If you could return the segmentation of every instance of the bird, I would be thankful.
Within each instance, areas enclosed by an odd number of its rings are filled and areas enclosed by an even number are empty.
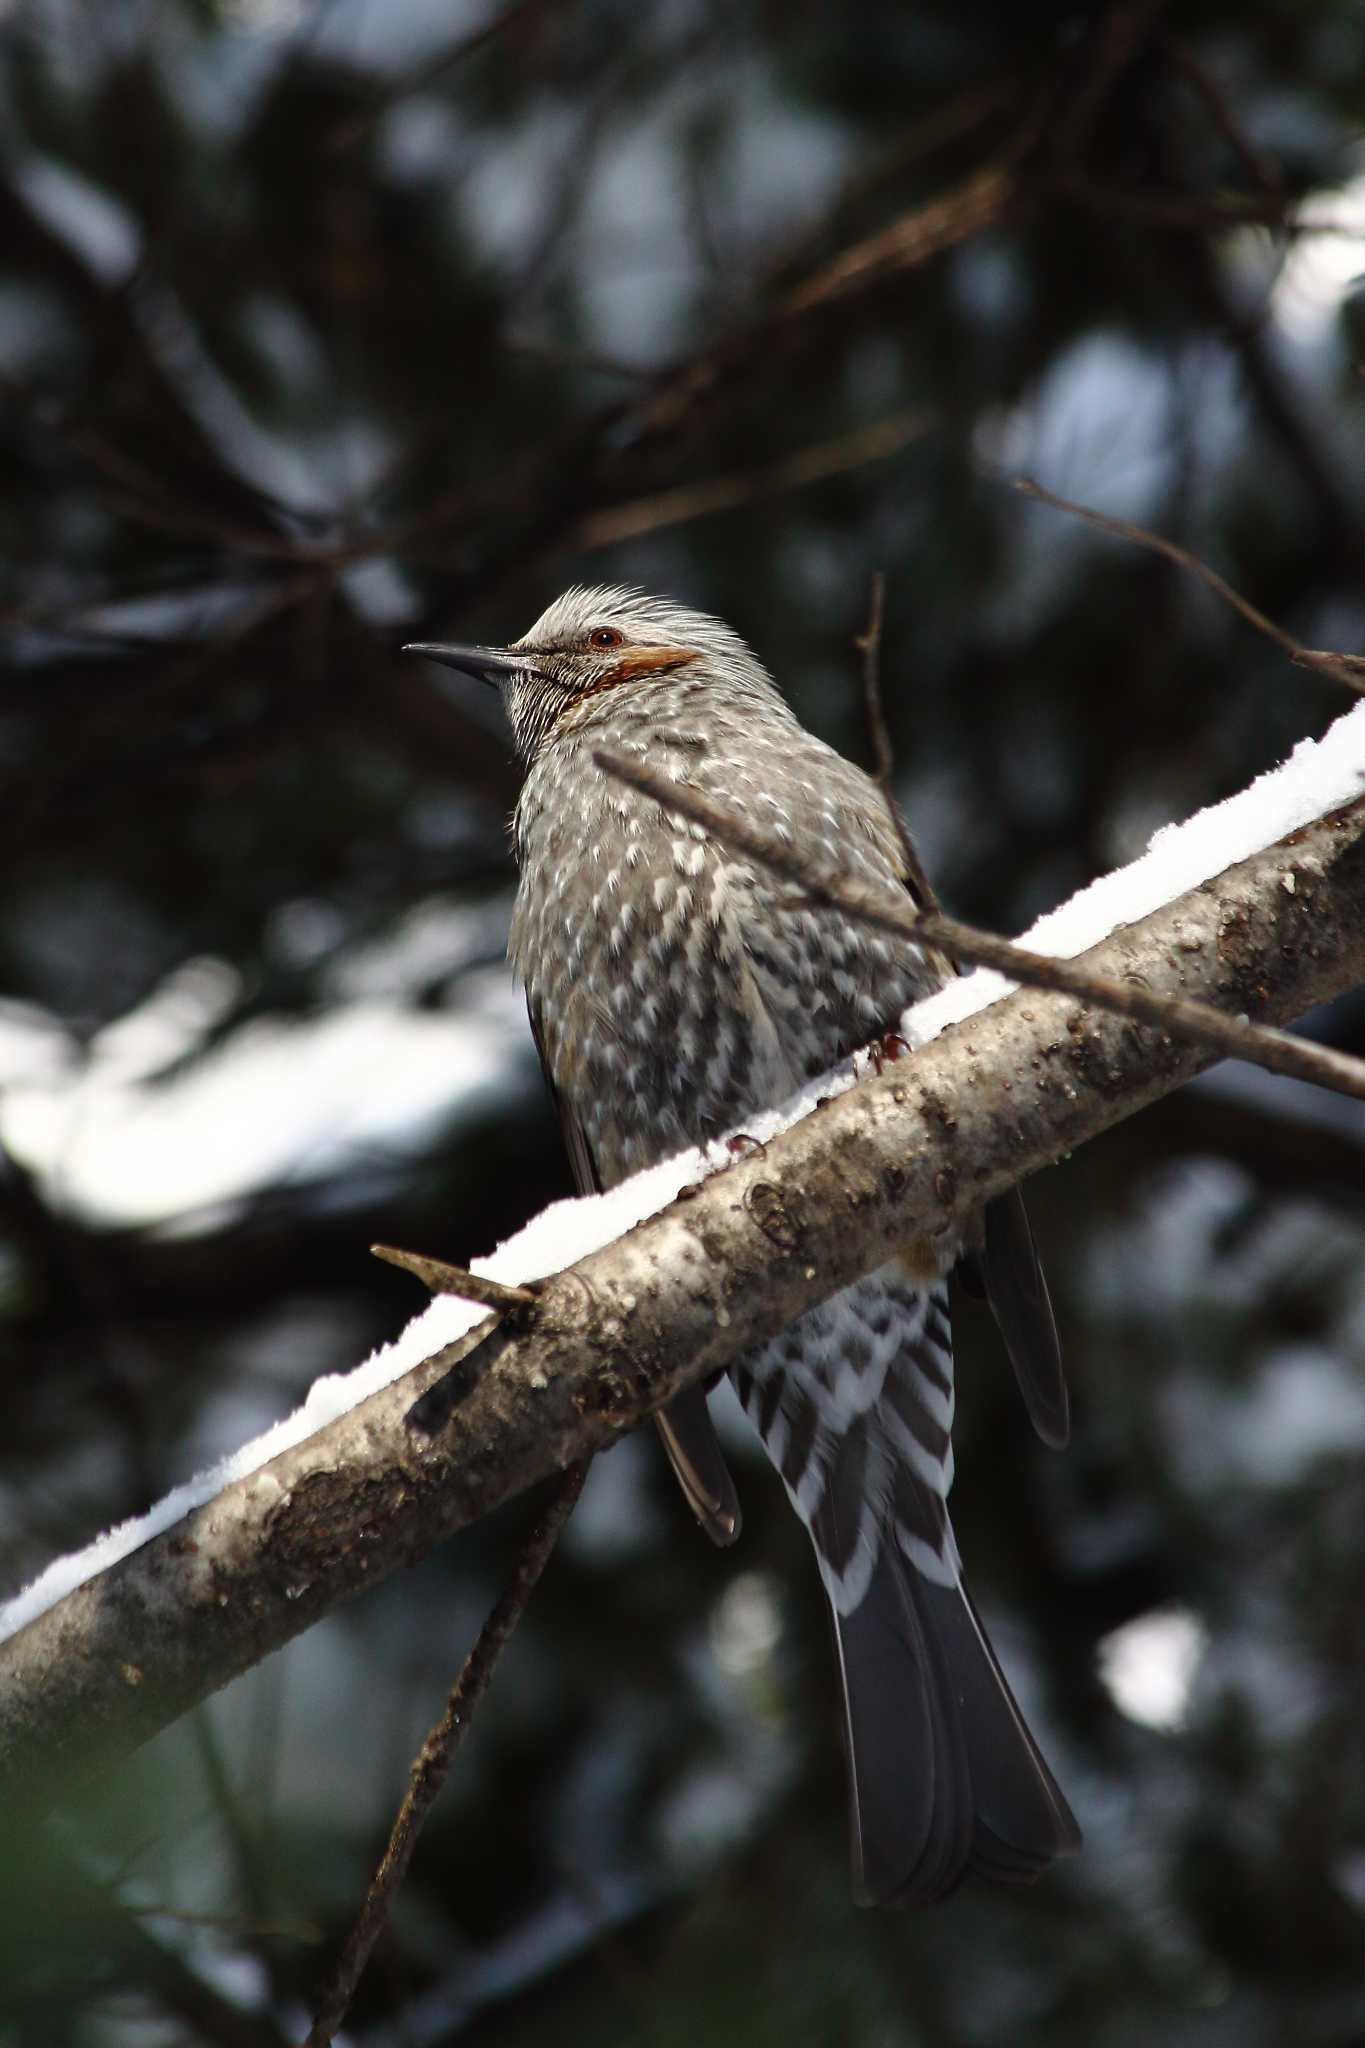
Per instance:
[[[906,1005],[942,986],[954,969],[929,950],[811,902],[703,829],[598,768],[594,749],[635,758],[761,822],[820,867],[916,895],[904,835],[877,783],[804,727],[746,641],[721,619],[636,588],[574,586],[555,599],[521,638],[502,647],[416,642],[408,650],[499,687],[525,774],[511,824],[519,877],[508,946],[580,1191],[603,1190],[667,1156],[728,1133],[893,1028]],[[955,1395],[947,1277],[955,1262],[991,1302],[1033,1426],[1052,1445],[1066,1442],[1069,1405],[1050,1300],[1018,1190],[989,1204],[971,1243],[909,1242],[892,1261],[810,1310],[730,1368],[731,1382],[813,1543],[834,1626],[849,1782],[854,1897],[862,1904],[923,1904],[951,1893],[967,1873],[1025,1882],[1080,1845],[1077,1823],[1014,1698],[967,1589],[948,1513]],[[656,1418],[668,1458],[697,1521],[722,1546],[738,1538],[741,1508],[702,1387],[691,1387]]]

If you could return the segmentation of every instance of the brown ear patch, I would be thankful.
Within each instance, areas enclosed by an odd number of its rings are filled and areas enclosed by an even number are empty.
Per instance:
[[[672,671],[684,666],[698,658],[698,651],[683,646],[627,646],[598,678],[576,693],[572,701],[577,703],[590,696],[632,681],[646,675]]]

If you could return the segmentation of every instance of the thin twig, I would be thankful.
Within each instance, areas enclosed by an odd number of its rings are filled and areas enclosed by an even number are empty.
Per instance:
[[[1157,34],[1172,65],[1202,101],[1216,128],[1240,163],[1249,181],[1269,198],[1283,205],[1285,198],[1284,178],[1278,159],[1252,142],[1239,121],[1224,90],[1194,51],[1163,26]]]
[[[108,1877],[94,1876],[75,1861],[60,1861],[51,1875],[60,1879],[69,1924],[80,1926],[88,1943],[97,1930],[102,1930],[119,1979],[137,1986],[173,2024],[171,2037],[193,2041],[205,2048],[287,2048],[288,2035],[269,2009],[247,2012],[192,1967],[177,1945],[149,1923],[159,1916],[123,1904]],[[55,1845],[49,1840],[43,1853],[50,1856]]]
[[[587,514],[570,537],[573,546],[585,549],[614,545],[649,532],[741,506],[766,496],[782,494],[847,472],[896,453],[926,432],[932,420],[922,408],[902,409],[843,435],[811,445],[791,456],[756,469],[688,483]]]
[[[656,368],[642,362],[633,362],[598,350],[570,345],[527,331],[507,327],[500,334],[500,346],[511,352],[551,366],[565,368],[638,385],[650,382],[657,374]],[[428,443],[425,437],[412,443],[411,454],[415,460],[428,453]],[[448,406],[443,416],[448,418]]]
[[[1282,1031],[1229,1017],[1210,1005],[1095,976],[1072,960],[1038,954],[938,913],[916,912],[906,898],[842,873],[816,868],[802,854],[690,787],[686,787],[637,760],[595,748],[593,758],[604,773],[618,778],[711,832],[724,843],[799,886],[806,898],[974,965],[992,969],[1017,982],[1063,993],[1228,1057],[1237,1058],[1365,1100],[1365,1063]]]
[[[1262,194],[1220,193],[1209,195],[1149,190],[1075,171],[1059,170],[1047,175],[1044,188],[1048,194],[1074,203],[1092,211],[1154,228],[1187,229],[1212,234],[1255,226],[1292,236],[1314,232],[1337,233],[1337,227],[1307,219],[1284,199]]]
[[[481,47],[541,10],[546,0],[517,0],[473,29],[458,36],[450,45],[402,72],[374,94],[368,103],[340,123],[327,140],[328,149],[340,153],[364,138],[373,126],[400,100],[436,84],[443,75]]]
[[[863,685],[865,716],[874,758],[873,775],[881,790],[887,812],[900,841],[909,889],[919,908],[936,913],[941,908],[902,813],[896,801],[893,788],[894,758],[881,689],[880,660],[885,598],[885,576],[877,569],[872,576],[868,625],[854,643],[863,656]]]
[[[1237,592],[1222,576],[1186,548],[1141,526],[1102,513],[1053,493],[1029,478],[1015,478],[1014,487],[1023,496],[1078,517],[1110,535],[1154,551],[1198,576],[1212,591],[1285,652],[1296,664],[1324,672],[1357,692],[1365,691],[1365,665],[1359,657],[1309,650]]]
[[[212,1930],[228,1934],[239,1940],[244,1937],[260,1939],[284,1940],[315,1945],[323,1942],[323,1930],[316,1921],[282,1918],[255,1920],[238,1914],[189,1911],[153,1900],[145,1903],[126,1905],[125,1909],[132,1918],[144,1921],[164,1921],[176,1926]]]
[[[1140,53],[1169,0],[1114,0],[1093,32],[1094,63],[1088,76],[1079,81],[1050,141],[1057,157],[1075,161],[1082,155],[1107,100],[1116,83]]]
[[[1291,657],[1297,665],[1312,668],[1320,668],[1328,662],[1334,664],[1343,680],[1347,680],[1353,688],[1365,694],[1365,656],[1334,653],[1329,651],[1298,648]]]
[[[590,1460],[583,1459],[566,1467],[558,1488],[522,1546],[514,1571],[463,1665],[440,1719],[433,1725],[411,1768],[409,1785],[383,1855],[319,2006],[303,2048],[327,2048],[347,2014],[362,1972],[387,1919],[390,1903],[408,1868],[420,1830],[440,1790],[501,1653],[519,1621],[581,1491]]]
[[[967,137],[993,116],[1003,116],[1018,105],[1023,97],[1019,72],[1016,67],[982,83],[972,85],[957,96],[924,113],[885,150],[855,165],[827,205],[803,217],[793,230],[769,248],[750,288],[755,297],[762,291],[775,292],[799,278],[802,268],[886,187],[925,160]],[[1037,93],[1037,77],[1021,81]]]
[[[1347,221],[1327,218],[1289,207],[1287,200],[1267,196],[1223,195],[1206,198],[1166,192],[1153,192],[1073,172],[1061,171],[1047,174],[1041,189],[1098,213],[1157,228],[1186,229],[1208,234],[1245,227],[1263,227],[1292,238],[1313,236],[1359,240],[1359,229]]]
[[[535,1307],[538,1299],[536,1291],[528,1286],[503,1283],[448,1263],[438,1258],[376,1242],[369,1247],[372,1255],[415,1276],[434,1293],[447,1293],[487,1307],[522,1316]]]
[[[202,1702],[187,1719],[209,1794],[235,1866],[237,1882],[247,1909],[234,1930],[237,1940],[250,1950],[267,1983],[277,1993],[282,1989],[275,1967],[276,1956],[267,1941],[280,1933],[277,1925],[272,1925],[270,1877],[261,1853],[261,1844],[249,1824],[242,1803],[234,1788],[209,1706]]]
[[[893,752],[886,723],[880,683],[880,658],[885,606],[885,575],[879,568],[872,572],[870,589],[868,623],[862,634],[855,636],[854,644],[863,657],[862,665],[865,713],[874,759],[874,775],[886,793],[889,789],[894,763]]]
[[[846,297],[901,271],[916,268],[1002,220],[1019,199],[1019,180],[1013,169],[993,166],[978,172],[953,189],[904,213],[889,225],[842,250],[784,298],[777,310],[779,321]]]

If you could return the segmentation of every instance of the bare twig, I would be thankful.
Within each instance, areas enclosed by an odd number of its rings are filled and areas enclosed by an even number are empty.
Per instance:
[[[1051,140],[1058,156],[1075,160],[1083,152],[1111,89],[1140,52],[1169,0],[1114,0],[1093,32],[1094,61],[1089,75],[1080,82]]]
[[[446,1293],[495,1309],[525,1317],[527,1311],[534,1308],[538,1298],[535,1290],[525,1285],[511,1285],[482,1276],[434,1257],[376,1242],[369,1247],[372,1255],[415,1276],[434,1293]]]
[[[245,1936],[261,1939],[282,1940],[315,1945],[323,1940],[323,1931],[316,1921],[280,1917],[256,1921],[238,1914],[188,1910],[169,1906],[156,1900],[143,1903],[128,1903],[124,1908],[132,1918],[140,1921],[165,1922],[177,1926],[222,1932],[239,1939]]]
[[[1044,182],[1048,191],[1101,214],[1116,216],[1157,228],[1188,229],[1208,233],[1259,225],[1291,237],[1310,236],[1359,239],[1359,229],[1344,220],[1335,220],[1289,208],[1285,199],[1266,194],[1205,197],[1147,190],[1065,170],[1050,174]]]
[[[1328,565],[1354,589],[1365,572],[1365,522],[1341,437],[1327,434],[1307,403],[1300,381],[1287,372],[1282,351],[1272,345],[1265,331],[1264,309],[1248,311],[1230,285],[1227,267],[1219,262],[1207,236],[1194,236],[1171,250],[1173,282],[1189,295],[1197,319],[1213,332],[1225,335],[1238,356],[1248,399],[1270,437],[1279,444],[1310,498],[1316,515],[1309,551],[1319,573]],[[1180,174],[1178,164],[1166,173],[1161,158],[1171,138],[1159,131],[1153,138],[1157,171],[1168,180]],[[1358,228],[1352,237],[1352,257],[1359,249]]]
[[[975,173],[947,191],[901,215],[887,227],[841,250],[801,283],[778,298],[769,312],[723,336],[721,340],[661,374],[651,392],[607,423],[614,432],[631,426],[635,445],[673,433],[694,409],[713,398],[734,376],[768,360],[768,350],[820,308],[859,293],[891,275],[917,268],[1005,218],[1022,197],[1017,161],[1034,132],[1028,123],[1002,155],[1001,161]]]
[[[55,1857],[49,1875],[60,1883],[68,1924],[81,1927],[86,1943],[101,1935],[118,1979],[139,1984],[157,2012],[174,2023],[173,2038],[190,2040],[207,2048],[287,2048],[287,2036],[269,2009],[247,2012],[196,1970],[150,1923],[163,1916],[153,1910],[126,1906],[117,1896],[108,1877],[95,1877],[48,1839],[42,1852],[45,1861]]]
[[[300,541],[264,526],[252,527],[188,501],[157,474],[129,456],[109,438],[63,420],[49,421],[38,411],[37,420],[87,462],[103,483],[106,501],[126,517],[153,529],[181,536],[187,534],[218,543],[240,553],[288,562],[328,559],[327,545]],[[294,518],[293,508],[281,508]]]
[[[595,748],[593,760],[603,770],[713,833],[719,840],[800,887],[805,897],[975,966],[990,968],[1018,982],[1064,993],[1196,1045],[1365,1100],[1365,1063],[1280,1030],[1228,1016],[1208,1004],[1156,993],[1133,982],[1116,982],[1097,977],[1066,959],[1038,954],[938,913],[917,912],[905,898],[845,874],[817,868],[802,854],[694,789],[678,783],[638,760]]]
[[[511,1577],[463,1665],[440,1719],[433,1725],[411,1768],[409,1786],[359,1915],[346,1940],[306,2040],[305,2048],[327,2048],[347,2014],[362,1972],[387,1919],[390,1903],[408,1868],[421,1827],[440,1790],[501,1653],[519,1621],[581,1491],[590,1460],[584,1459],[567,1466],[558,1488],[525,1541]]]
[[[938,198],[910,210],[883,229],[845,249],[786,297],[779,310],[784,317],[798,314],[858,291],[896,272],[915,267],[1000,221],[1018,200],[1018,179],[1013,169],[990,166]]]
[[[431,86],[469,55],[543,9],[546,0],[515,0],[474,29],[460,35],[445,48],[402,72],[373,95],[369,102],[339,124],[328,139],[328,148],[341,153],[365,137],[374,124],[400,100]]]
[[[885,718],[880,682],[880,658],[885,606],[885,577],[881,569],[872,571],[870,590],[868,623],[862,634],[855,637],[854,644],[863,657],[863,681],[865,713],[874,759],[874,776],[888,794],[894,764],[892,748]]]
[[[1342,680],[1348,681],[1353,688],[1365,693],[1365,656],[1345,654],[1322,650],[1311,650],[1300,647],[1293,652],[1292,659],[1297,665],[1318,669],[1330,662]]]
[[[756,469],[682,485],[588,514],[571,537],[572,545],[587,549],[602,547],[808,485],[893,455],[927,431],[931,417],[920,408],[900,410],[851,432],[811,446],[777,462]]]
[[[508,328],[501,333],[500,345],[512,353],[550,365],[639,385],[650,382],[658,372],[649,364],[631,361],[590,348],[574,346],[523,330]],[[408,452],[413,460],[420,459],[428,450],[428,440],[414,438]],[[448,418],[448,407],[441,417]]]
[[[900,840],[909,889],[920,909],[936,912],[941,908],[893,791],[894,757],[885,715],[880,676],[880,652],[884,617],[885,577],[879,569],[873,572],[867,628],[854,641],[863,657],[863,683],[865,715],[874,757],[874,777],[881,789],[888,815]]]
[[[187,1719],[207,1788],[235,1866],[237,1886],[247,1909],[233,1930],[238,1941],[251,1952],[265,1979],[277,1994],[280,1990],[271,1941],[281,1930],[272,1920],[270,1875],[259,1837],[251,1827],[231,1777],[208,1705],[202,1703]]]
[[[1003,116],[1022,102],[1021,80],[1016,66],[994,78],[972,86],[917,118],[888,149],[855,166],[826,206],[803,218],[791,233],[769,250],[753,288],[775,290],[796,280],[817,249],[831,238],[884,187],[929,157],[962,140],[993,117]],[[1022,81],[1037,95],[1038,78]]]
[[[1235,590],[1222,576],[1186,548],[1141,526],[1104,514],[1052,492],[1028,478],[1016,478],[1013,485],[1023,496],[1076,516],[1110,535],[1146,548],[1193,572],[1218,596],[1279,647],[1298,665],[1315,669],[1359,692],[1365,691],[1365,658],[1307,649]]]
[[[1172,65],[1202,101],[1215,127],[1240,163],[1250,184],[1283,206],[1285,190],[1281,166],[1275,157],[1252,142],[1235,113],[1226,93],[1202,61],[1191,48],[1163,26],[1158,35]]]

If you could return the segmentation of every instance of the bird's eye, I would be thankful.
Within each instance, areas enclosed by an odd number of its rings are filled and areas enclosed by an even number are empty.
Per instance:
[[[591,630],[588,635],[588,645],[594,649],[605,650],[620,646],[623,641],[623,635],[619,630],[606,626],[600,626]]]

